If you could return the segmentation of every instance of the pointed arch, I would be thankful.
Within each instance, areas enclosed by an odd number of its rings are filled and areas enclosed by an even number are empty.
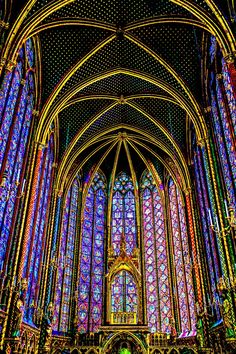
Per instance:
[[[25,159],[26,155],[32,128],[33,116],[33,112],[35,101],[35,76],[33,71],[35,63],[34,58],[34,46],[30,38],[27,42],[27,47],[22,47],[19,53],[17,64],[13,71],[6,71],[3,81],[0,94],[0,174],[2,182],[0,188],[0,227],[2,231],[0,239],[0,267],[5,267],[8,262],[9,252],[11,248],[12,224],[14,220],[15,211],[18,209],[19,201],[23,194],[25,185],[24,172],[26,163]],[[5,266],[3,263],[5,257]]]
[[[101,324],[102,308],[104,264],[104,248],[105,226],[106,194],[106,182],[105,178],[100,172],[96,172],[87,194],[83,212],[82,227],[80,245],[79,273],[78,290],[78,330],[80,333],[89,332],[96,332],[98,328]]]
[[[175,184],[172,178],[169,178],[168,185],[168,193],[172,233],[170,241],[173,252],[174,273],[174,277],[176,280],[174,287],[175,300],[178,304],[177,306],[178,316],[180,320],[179,327],[183,335],[185,335],[195,328],[196,321],[195,314],[195,305],[194,292],[192,280],[192,274],[190,254],[187,231],[186,217],[182,199],[178,188]]]
[[[115,255],[119,255],[120,251],[120,245],[123,232],[124,233],[126,242],[126,254],[131,255],[134,249],[137,245],[137,237],[136,216],[135,203],[134,188],[132,180],[125,172],[121,172],[116,178],[114,184],[112,203],[112,214],[111,237],[111,241],[113,250]]]
[[[141,179],[141,190],[142,212],[145,262],[146,291],[147,301],[147,315],[148,325],[152,333],[158,331],[169,332],[170,330],[170,319],[172,315],[171,306],[168,261],[168,246],[167,244],[163,203],[161,197],[151,173],[145,170]]]
[[[77,236],[77,226],[79,214],[79,208],[78,201],[79,197],[80,181],[78,177],[76,177],[67,193],[63,209],[61,233],[60,240],[60,248],[57,273],[57,281],[55,293],[55,307],[53,329],[60,332],[67,332],[70,327],[69,319],[70,313],[71,299],[72,279],[74,259],[75,249],[75,244]]]

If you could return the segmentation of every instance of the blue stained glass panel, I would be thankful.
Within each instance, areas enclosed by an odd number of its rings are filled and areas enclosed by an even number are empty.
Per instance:
[[[103,279],[104,267],[104,243],[105,221],[105,203],[106,199],[105,192],[105,182],[103,177],[100,173],[96,173],[89,189],[88,192],[85,203],[82,230],[80,261],[80,271],[78,291],[78,332],[83,333],[89,331],[96,332],[101,324],[102,312]]]
[[[129,176],[122,172],[116,177],[114,185],[114,192],[112,200],[112,229],[111,227],[112,244],[113,250],[115,255],[118,255],[120,251],[120,244],[123,232],[124,233],[126,242],[126,251],[128,255],[132,254],[134,249],[136,246],[136,219],[135,204],[134,189],[132,181]]]
[[[2,120],[1,124],[0,133],[0,169],[2,168],[2,164],[8,139],[10,129],[14,115],[14,112],[19,92],[21,79],[22,79],[22,63],[20,62],[19,61],[14,71],[13,77],[10,90]]]

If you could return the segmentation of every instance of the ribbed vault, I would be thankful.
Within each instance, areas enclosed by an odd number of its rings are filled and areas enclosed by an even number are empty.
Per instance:
[[[54,123],[58,140],[58,169],[57,184],[61,189],[65,183],[67,189],[76,173],[81,169],[88,171],[93,166],[103,169],[108,178],[111,173],[118,146],[122,155],[128,156],[122,164],[120,156],[117,162],[117,168],[129,169],[131,160],[139,177],[145,168],[151,165],[156,166],[161,179],[165,168],[175,178],[171,165],[176,165],[186,189],[190,184],[187,170],[189,135],[189,126],[193,124],[199,140],[206,137],[206,127],[203,97],[201,88],[203,83],[201,68],[203,59],[203,46],[210,34],[216,37],[225,57],[229,57],[235,50],[232,34],[224,17],[222,17],[217,2],[196,0],[168,0],[156,1],[148,0],[116,1],[66,0],[54,1],[42,0],[20,3],[12,0],[5,6],[15,6],[21,14],[9,34],[7,44],[3,49],[3,57],[15,61],[22,42],[27,38],[37,36],[40,43],[40,63],[42,68],[41,77],[43,91],[40,104],[40,114],[36,141],[45,144],[48,132]],[[220,6],[226,18],[231,16],[230,7]],[[172,163],[167,164],[168,158]]]

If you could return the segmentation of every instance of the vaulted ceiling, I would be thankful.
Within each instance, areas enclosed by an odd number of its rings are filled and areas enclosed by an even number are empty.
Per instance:
[[[195,126],[196,131],[200,134],[204,134],[204,107],[202,89],[202,63],[204,55],[203,44],[210,32],[208,23],[219,21],[211,1],[197,0],[186,1],[176,0],[98,0],[64,1],[36,0],[31,8],[25,20],[26,26],[34,19],[38,19],[29,36],[39,36],[41,55],[42,77],[42,94],[40,120],[42,118],[41,131],[45,130],[54,119],[58,119],[59,133],[59,164],[61,168],[61,175],[73,175],[81,165],[86,172],[93,166],[101,167],[109,179],[117,153],[117,169],[130,170],[129,156],[139,179],[147,163],[151,161],[162,179],[164,167],[169,158],[183,172],[187,165],[187,157],[190,120]],[[228,6],[219,1],[217,7],[226,17],[230,15]]]

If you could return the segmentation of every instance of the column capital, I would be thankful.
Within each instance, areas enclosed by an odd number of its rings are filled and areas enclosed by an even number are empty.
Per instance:
[[[211,112],[212,108],[211,106],[207,106],[209,107],[204,108],[204,112],[207,113]]]
[[[232,52],[234,53],[230,53],[225,56],[224,59],[225,60],[227,64],[231,64],[235,62],[235,60],[236,52]]]
[[[191,187],[188,187],[182,191],[184,192],[185,196],[189,196],[190,195],[192,191]]]
[[[7,63],[5,64],[6,66],[6,70],[11,71],[9,72],[14,71],[12,70],[16,67],[17,63],[10,60],[5,62]]]
[[[201,147],[201,148],[205,147],[207,140],[208,142],[208,137],[203,138],[197,140],[197,145]]]
[[[5,66],[7,61],[5,57],[4,59],[3,56],[0,60],[0,66],[3,67]]]
[[[60,198],[61,198],[63,194],[63,191],[60,189],[55,189],[55,193],[59,199]]]
[[[10,28],[9,27],[9,23],[7,22],[2,21],[4,20],[0,20],[0,27],[6,29]]]
[[[32,112],[34,116],[38,117],[39,115],[39,110],[33,109],[33,112]]]
[[[220,80],[224,78],[223,77],[222,73],[218,73],[217,75],[216,73],[216,79]]]
[[[44,150],[42,149],[46,147],[46,144],[44,144],[41,142],[35,140],[35,144],[38,145],[38,149],[40,150]]]

